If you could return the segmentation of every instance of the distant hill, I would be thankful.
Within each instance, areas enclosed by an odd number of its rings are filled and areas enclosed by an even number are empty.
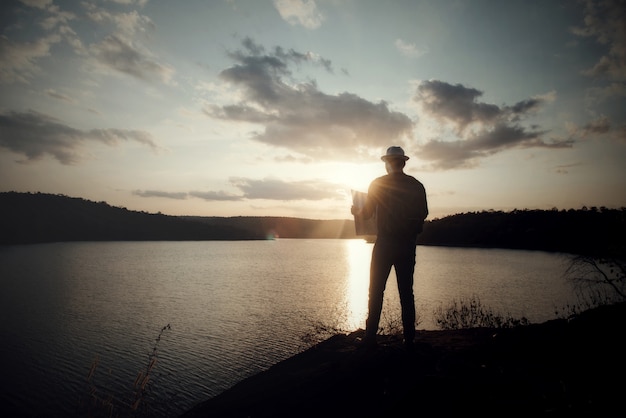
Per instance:
[[[356,238],[354,223],[352,220],[318,220],[288,217],[254,217],[248,216],[226,217],[213,217],[183,216],[182,219],[209,225],[223,227],[235,227],[245,230],[253,236],[265,239],[282,238],[337,238],[341,239],[352,238]]]
[[[257,240],[279,238],[334,238],[345,239],[356,238],[353,220],[319,220],[285,217],[219,217],[173,216],[134,211],[84,199],[55,194],[4,192],[0,194],[0,244],[21,244],[63,241],[118,241],[167,240]],[[489,211],[458,214],[426,222],[417,242],[421,245],[522,249],[588,254],[624,253],[626,237],[626,209],[583,208],[576,210],[515,210],[511,212]]]
[[[425,245],[522,249],[592,255],[617,255],[626,256],[626,208],[614,209],[592,207],[575,210],[515,210],[510,212],[486,211],[453,215],[427,223],[417,243]]]
[[[355,238],[353,221],[314,220],[274,217],[234,217],[230,218],[208,217],[173,216],[135,211],[111,206],[105,202],[94,202],[79,198],[55,194],[4,192],[0,194],[0,244],[19,244],[66,241],[214,240],[258,240],[278,237],[293,238]]]

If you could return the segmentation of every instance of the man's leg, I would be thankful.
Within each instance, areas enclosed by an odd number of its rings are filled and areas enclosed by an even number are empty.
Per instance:
[[[413,291],[415,262],[415,246],[409,246],[402,250],[401,257],[395,266],[399,293],[402,311],[402,318],[404,339],[407,344],[411,344],[415,337],[415,322],[416,318],[414,294]]]
[[[370,278],[368,302],[368,317],[366,323],[366,338],[374,340],[377,333],[382,309],[384,292],[388,276],[391,270],[392,262],[390,255],[391,251],[388,247],[377,242],[374,245],[371,262],[370,271]]]

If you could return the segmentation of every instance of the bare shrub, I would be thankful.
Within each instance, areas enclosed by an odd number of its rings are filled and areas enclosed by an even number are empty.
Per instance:
[[[157,364],[158,358],[158,346],[165,331],[171,329],[169,324],[162,328],[156,339],[151,352],[148,354],[148,358],[145,370],[139,371],[137,376],[133,384],[133,391],[131,399],[118,399],[109,391],[99,387],[96,382],[96,372],[101,363],[98,356],[95,357],[87,377],[88,391],[88,399],[81,402],[80,407],[85,410],[88,417],[114,417],[137,416],[150,416],[146,400],[146,396],[152,377],[152,373]]]
[[[449,330],[483,327],[496,328],[509,328],[520,325],[527,325],[530,323],[527,318],[516,319],[507,314],[506,316],[493,311],[491,308],[484,307],[477,296],[465,299],[454,300],[446,307],[440,306],[434,310],[433,314],[436,323],[441,330]]]
[[[599,257],[579,255],[572,257],[570,264],[565,273],[566,278],[576,284],[578,290],[585,292],[591,290],[593,294],[601,296],[601,300],[606,301],[622,301],[626,300],[626,260],[614,257]]]

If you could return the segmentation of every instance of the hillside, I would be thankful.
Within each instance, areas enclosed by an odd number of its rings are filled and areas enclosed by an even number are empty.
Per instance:
[[[353,221],[349,219],[329,220],[318,220],[284,217],[220,217],[172,216],[134,211],[109,205],[105,202],[94,202],[79,198],[51,194],[4,192],[0,194],[0,244],[21,244],[64,241],[163,240],[255,240],[279,238],[356,238]],[[459,214],[427,221],[417,243],[423,245],[521,249],[551,251],[581,254],[604,254],[624,251],[624,238],[626,234],[626,209],[584,208],[576,210],[516,210],[511,212],[489,211]]]
[[[0,244],[20,244],[69,241],[133,241],[156,240],[259,240],[277,237],[294,238],[355,238],[353,221],[314,220],[276,217],[183,217],[134,211],[123,208],[110,206],[105,202],[94,202],[79,198],[53,194],[4,192],[0,196]]]
[[[575,210],[515,210],[510,212],[486,211],[453,215],[427,223],[417,242],[423,245],[523,249],[561,252],[593,255],[624,254],[626,243],[626,208],[614,209],[592,207]]]
[[[354,227],[354,222],[350,220],[318,220],[288,217],[256,217],[248,216],[226,217],[200,217],[185,216],[184,219],[209,225],[223,227],[236,227],[246,231],[252,235],[264,238],[337,238],[343,239],[350,238],[356,238]]]

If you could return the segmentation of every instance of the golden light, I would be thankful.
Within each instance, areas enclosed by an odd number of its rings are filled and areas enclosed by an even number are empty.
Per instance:
[[[345,292],[346,319],[345,328],[349,330],[354,330],[365,327],[365,322],[367,314],[368,291],[369,281],[369,273],[372,245],[361,239],[346,240],[349,271]]]

